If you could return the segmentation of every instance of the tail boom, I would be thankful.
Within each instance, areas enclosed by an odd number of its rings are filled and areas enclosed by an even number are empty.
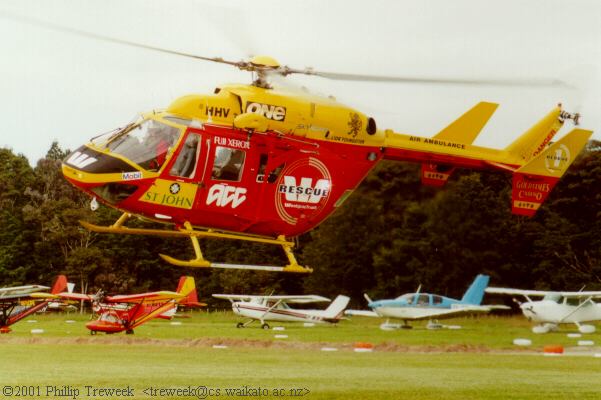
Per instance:
[[[422,182],[430,185],[443,186],[457,167],[472,169],[492,169],[513,172],[512,213],[520,215],[533,216],[561,177],[587,142],[593,131],[579,129],[575,129],[556,142],[548,144],[562,126],[568,114],[556,108],[505,149],[501,150],[486,148],[440,138],[426,138],[400,134],[387,129],[383,159],[401,161],[409,161],[422,163]]]

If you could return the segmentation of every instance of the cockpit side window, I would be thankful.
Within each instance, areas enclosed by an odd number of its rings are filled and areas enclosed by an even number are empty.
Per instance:
[[[190,133],[187,137],[181,150],[180,151],[178,156],[170,171],[170,175],[187,178],[191,178],[195,175],[201,150],[201,143],[200,136],[194,133]]]
[[[221,146],[216,146],[214,161],[212,172],[212,179],[217,180],[240,181],[242,175],[246,152],[245,151]]]

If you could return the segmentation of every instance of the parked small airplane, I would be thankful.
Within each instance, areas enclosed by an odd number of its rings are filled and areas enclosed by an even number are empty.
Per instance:
[[[6,288],[0,288],[0,333],[7,333],[11,331],[10,326],[22,319],[46,307],[54,296],[52,295],[63,291],[67,286],[67,279],[63,274],[57,277],[50,293],[46,293],[49,287],[37,285],[30,285]]]
[[[269,329],[269,325],[264,321],[300,322],[319,323],[335,323],[339,322],[350,299],[349,297],[342,295],[337,296],[335,300],[324,310],[312,309],[293,309],[288,304],[304,304],[320,302],[330,302],[331,300],[322,296],[310,295],[293,295],[265,296],[243,295],[215,294],[212,297],[230,300],[234,314],[249,318],[251,319],[244,323],[240,322],[236,325],[239,328],[245,327],[256,320],[260,321],[262,329]]]
[[[394,299],[372,301],[367,294],[364,295],[372,311],[358,310],[347,310],[344,314],[377,317],[386,317],[387,321],[380,326],[382,330],[403,329],[411,329],[407,321],[429,319],[428,329],[435,329],[445,327],[436,321],[440,319],[457,317],[463,315],[477,313],[487,313],[494,309],[509,309],[509,307],[493,305],[481,305],[484,294],[484,290],[488,284],[490,278],[486,275],[478,275],[465,293],[461,300],[454,299],[434,294],[420,293],[421,285],[415,293],[404,294]],[[390,318],[403,320],[403,325],[389,323]]]
[[[514,299],[519,305],[524,315],[528,320],[540,323],[532,328],[533,333],[546,333],[557,330],[559,324],[575,324],[581,333],[594,333],[596,329],[594,325],[582,324],[583,322],[601,321],[601,305],[592,300],[601,298],[601,291],[558,292],[552,291],[524,290],[518,289],[490,287],[485,290],[489,293],[523,296],[527,301],[521,303]],[[542,300],[533,301],[530,297],[542,297]]]
[[[82,300],[91,301],[98,316],[97,320],[89,322],[85,325],[93,336],[99,331],[109,334],[124,331],[128,334],[134,334],[133,329],[155,318],[171,318],[175,312],[178,304],[185,304],[189,306],[200,306],[205,304],[199,303],[193,277],[181,276],[176,292],[163,291],[129,295],[104,296],[101,291],[95,295],[76,293],[59,293],[60,298],[71,300]]]

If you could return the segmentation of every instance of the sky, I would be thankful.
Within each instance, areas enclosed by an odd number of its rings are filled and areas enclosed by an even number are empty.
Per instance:
[[[95,40],[22,22],[15,15],[45,21],[55,25],[177,51],[237,61],[255,55],[270,55],[282,64],[297,68],[312,67],[320,71],[381,75],[451,78],[562,80],[567,87],[415,84],[334,81],[318,77],[294,76],[286,78],[286,85],[303,86],[317,94],[328,95],[375,118],[379,128],[389,128],[402,133],[432,136],[480,100],[501,103],[499,108],[474,144],[502,149],[560,102],[567,111],[582,113],[581,127],[595,131],[593,138],[601,140],[601,4],[596,0],[506,0],[500,1],[462,0],[377,0],[285,0],[217,0],[95,0],[3,0],[0,4],[0,114],[2,118],[0,145],[25,155],[33,166],[57,140],[63,149],[75,149],[96,135],[125,124],[140,112],[165,108],[176,98],[191,93],[212,93],[215,86],[224,83],[250,83],[251,75],[228,66]],[[565,125],[560,135],[571,129]]]

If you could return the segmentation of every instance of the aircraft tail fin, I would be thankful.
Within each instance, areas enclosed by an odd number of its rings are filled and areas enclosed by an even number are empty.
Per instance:
[[[350,298],[346,296],[342,295],[338,295],[334,300],[328,307],[324,312],[324,317],[329,318],[335,319],[341,317],[350,300]]]
[[[555,185],[571,164],[592,135],[592,131],[580,129],[574,129],[558,141],[538,153],[530,161],[514,172],[512,186],[512,213],[520,215],[533,216],[548,196]]]
[[[463,303],[475,305],[481,305],[482,301],[486,287],[488,286],[489,280],[489,276],[481,274],[479,274],[474,280],[466,292],[461,300]]]
[[[198,297],[194,278],[190,276],[182,276],[180,278],[176,292],[186,296],[177,303],[184,306],[200,306],[204,304],[198,302]]]
[[[55,281],[51,290],[52,295],[53,294],[57,294],[63,292],[67,288],[68,284],[67,279],[65,275],[59,275]]]
[[[498,107],[497,103],[481,102],[473,107],[437,134],[434,138],[457,143],[468,144],[472,144]],[[430,163],[422,163],[421,179],[423,184],[433,186],[443,186],[448,180],[456,168],[449,165]]]

